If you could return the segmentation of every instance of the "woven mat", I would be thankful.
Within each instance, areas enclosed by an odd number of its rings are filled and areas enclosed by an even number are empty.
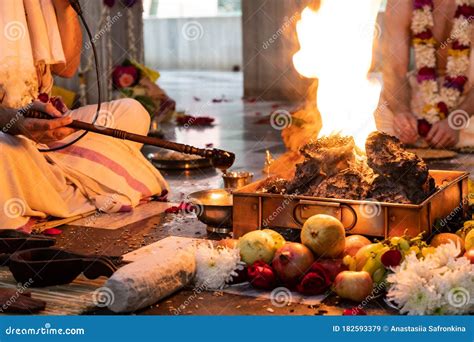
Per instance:
[[[84,313],[95,306],[94,301],[96,295],[95,291],[104,285],[106,278],[102,277],[95,280],[90,280],[81,275],[71,283],[66,285],[54,286],[42,288],[28,288],[27,291],[31,292],[32,298],[42,300],[46,302],[46,309],[36,314],[41,315],[78,315]],[[19,287],[17,283],[8,269],[4,267],[0,267],[0,287],[14,289]]]

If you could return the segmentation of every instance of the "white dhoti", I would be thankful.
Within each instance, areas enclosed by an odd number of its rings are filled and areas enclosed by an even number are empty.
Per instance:
[[[0,133],[0,183],[1,187],[0,198],[0,205],[3,210],[0,220],[0,228],[17,228],[25,226],[31,217],[43,218],[50,216],[66,218],[96,209],[111,212],[130,209],[139,204],[141,200],[168,190],[166,182],[161,175],[144,157],[140,152],[141,144],[92,133],[88,133],[82,140],[63,150],[44,153],[38,151],[37,144],[26,138]],[[109,127],[146,135],[149,128],[150,118],[148,113],[136,100],[124,99],[102,104],[101,116],[106,113]],[[96,105],[90,105],[71,112],[74,119],[91,122],[96,112]],[[56,144],[61,145],[75,137],[82,132],[78,132]]]

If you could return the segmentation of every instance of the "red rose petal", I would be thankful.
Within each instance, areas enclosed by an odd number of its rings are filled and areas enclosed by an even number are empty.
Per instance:
[[[62,230],[55,228],[51,228],[44,230],[42,233],[45,235],[58,235],[62,233]]]
[[[368,314],[364,311],[364,310],[357,307],[355,307],[350,309],[346,309],[343,311],[343,315],[351,316],[366,315]]]
[[[381,260],[382,264],[386,267],[395,267],[399,265],[402,259],[402,255],[400,251],[398,250],[389,250],[382,255]]]
[[[47,103],[49,100],[49,95],[45,93],[42,93],[38,95],[38,100],[39,100],[44,103]]]
[[[420,119],[422,120],[418,120],[418,134],[422,137],[426,137],[431,129],[432,125],[427,121],[424,119]]]

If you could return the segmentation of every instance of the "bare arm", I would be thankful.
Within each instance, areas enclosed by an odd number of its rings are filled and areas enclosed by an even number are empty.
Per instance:
[[[410,41],[410,27],[412,8],[412,2],[404,0],[400,1],[389,0],[385,14],[385,19],[383,35],[383,77],[384,83],[383,96],[387,100],[392,111],[396,113],[401,112],[410,112],[410,89],[406,75],[407,75],[409,65]]]
[[[81,58],[82,38],[82,33],[77,15],[73,8],[69,4],[68,0],[53,0],[53,2],[56,12],[61,39],[62,45],[65,53],[66,63],[62,64],[52,65],[52,72],[59,76],[69,78],[74,76],[79,67]]]
[[[418,138],[417,125],[417,120],[411,112],[410,104],[411,92],[407,77],[410,55],[410,27],[412,11],[412,1],[408,0],[394,1],[396,0],[389,0],[385,14],[385,21],[383,35],[383,79],[384,83],[383,94],[384,99],[388,102],[388,106],[394,114],[394,130],[403,143],[415,143]]]

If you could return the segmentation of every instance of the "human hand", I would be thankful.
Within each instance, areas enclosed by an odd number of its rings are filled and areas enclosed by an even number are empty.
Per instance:
[[[430,131],[426,137],[426,141],[432,146],[438,148],[443,148],[452,147],[456,145],[459,141],[460,129],[454,129],[450,127],[448,119],[444,119],[444,120],[436,122],[432,127]]]
[[[400,141],[406,144],[414,144],[418,139],[418,134],[417,121],[416,117],[412,114],[408,112],[401,112],[394,115],[394,128],[396,136],[400,139]]]
[[[36,110],[43,112],[54,118],[55,119],[44,119],[24,118],[18,123],[20,133],[37,142],[43,143],[47,143],[64,139],[66,137],[75,132],[75,129],[67,127],[73,120],[71,116],[64,116],[50,103],[44,103],[40,101],[34,101],[30,108]]]

